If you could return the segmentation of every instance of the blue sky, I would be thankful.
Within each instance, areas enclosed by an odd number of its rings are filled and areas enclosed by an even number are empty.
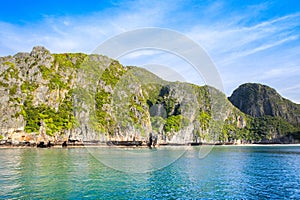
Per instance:
[[[16,1],[1,1],[2,8],[0,14],[0,56],[12,55],[20,51],[31,51],[32,47],[38,45],[43,45],[52,52],[80,52],[91,53],[100,43],[113,36],[133,29],[147,27],[156,27],[172,29],[188,36],[205,49],[217,67],[223,82],[225,94],[229,95],[239,85],[246,82],[257,82],[266,84],[276,89],[279,93],[295,102],[300,103],[300,3],[296,0],[279,0],[263,1],[253,0],[249,1],[231,0],[208,1],[210,0],[164,1],[95,1],[43,1],[24,0]],[[173,55],[155,51],[143,51],[120,58],[122,63],[128,65],[146,65],[153,63],[171,68],[170,73],[179,79],[199,84],[203,84],[201,77],[197,76],[187,64]]]

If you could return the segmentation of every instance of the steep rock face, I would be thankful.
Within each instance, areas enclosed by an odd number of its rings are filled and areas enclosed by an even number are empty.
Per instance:
[[[138,67],[124,67],[120,63],[105,56],[97,55],[87,55],[79,53],[52,54],[43,47],[34,47],[31,53],[19,53],[14,56],[0,58],[0,122],[1,138],[19,141],[63,141],[69,138],[86,141],[97,140],[146,140],[150,132],[158,136],[161,141],[166,142],[186,143],[194,141],[213,142],[224,142],[240,140],[253,141],[251,129],[248,122],[248,116],[241,112],[230,103],[222,92],[208,86],[199,86],[191,84],[178,82],[167,82],[146,70]]]
[[[237,88],[229,98],[232,104],[241,110],[241,111],[254,117],[261,117],[267,115],[267,116],[280,117],[286,120],[290,123],[299,127],[300,123],[300,105],[294,103],[284,98],[277,93],[274,89],[264,85],[253,83],[248,83],[242,85]]]
[[[71,90],[76,82],[74,81],[76,64],[80,63],[87,55],[79,54],[74,54],[70,55],[62,54],[52,54],[43,47],[34,47],[31,53],[19,53],[14,56],[4,57],[0,59],[0,93],[1,113],[0,117],[1,129],[1,133],[2,137],[9,139],[13,137],[16,132],[23,133],[23,138],[27,138],[25,134],[30,133],[37,139],[36,135],[42,136],[42,139],[49,140],[49,137],[54,140],[56,136],[60,137],[63,133],[71,128],[74,121],[74,117],[72,111],[72,94]]]

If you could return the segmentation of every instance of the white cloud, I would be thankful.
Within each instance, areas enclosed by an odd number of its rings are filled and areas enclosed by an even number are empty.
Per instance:
[[[266,50],[270,48],[275,47],[290,41],[297,40],[298,38],[298,36],[291,36],[282,39],[278,41],[272,41],[269,43],[262,44],[257,46],[250,49],[245,50],[241,52],[234,53],[230,56],[232,61],[233,58],[234,59],[238,59],[240,57],[244,57],[249,55],[254,54],[258,52]]]
[[[9,54],[13,54],[19,51],[30,51],[33,46],[40,45],[44,45],[53,52],[70,52],[79,51],[89,53],[99,44],[106,39],[122,32],[140,27],[157,26],[164,16],[164,15],[169,9],[165,11],[166,3],[160,2],[146,4],[141,1],[137,1],[127,5],[127,9],[122,8],[119,10],[109,10],[97,13],[94,13],[88,16],[74,16],[60,17],[46,16],[35,24],[18,25],[0,22],[0,36],[1,34],[0,43],[2,46],[0,53],[3,56]]]
[[[283,16],[266,18],[262,21],[255,21],[254,18],[258,17],[269,8],[270,3],[266,2],[246,7],[243,11],[229,10],[225,1],[216,1],[209,5],[201,5],[202,7],[190,12],[190,8],[186,10],[179,8],[186,2],[182,1],[175,2],[171,1],[146,1],[141,0],[116,4],[115,8],[110,9],[84,16],[68,16],[60,17],[46,16],[37,23],[18,25],[0,22],[0,55],[4,56],[22,51],[31,51],[32,46],[42,45],[54,52],[81,52],[90,53],[103,41],[119,33],[141,27],[154,27],[173,28],[189,36],[205,48],[216,64],[223,80],[227,95],[242,82],[257,82],[262,81],[282,91],[285,96],[295,99],[300,99],[300,87],[295,87],[292,95],[292,89],[283,89],[290,88],[299,80],[300,44],[299,37],[300,13],[288,14]],[[145,57],[150,57],[146,62],[170,66],[191,82],[201,83],[193,70],[189,70],[184,63],[173,56],[169,56],[147,52],[136,52],[129,55],[127,61],[143,64],[147,60],[133,61]],[[287,79],[284,85],[277,82],[283,79]]]
[[[280,84],[281,81],[292,84],[300,78],[299,64],[300,60],[299,54],[300,50],[297,46],[299,43],[299,37],[300,13],[293,14],[280,17],[274,18],[257,23],[244,23],[248,20],[249,12],[243,13],[236,13],[237,20],[230,21],[234,16],[219,21],[217,26],[199,25],[194,26],[188,34],[192,38],[204,46],[208,53],[216,64],[220,72],[227,95],[230,95],[233,90],[240,84],[247,82],[262,82],[272,86],[283,92],[283,95],[288,97],[295,101],[299,99],[300,88],[294,88],[298,92],[298,96],[292,95],[283,89],[288,84]]]
[[[293,66],[291,67],[285,67],[277,68],[273,68],[267,71],[262,74],[256,79],[261,80],[278,79],[278,78],[287,79],[296,75],[299,75],[300,77],[300,66]]]
[[[187,34],[190,36],[201,44],[207,49],[209,53],[221,60],[221,63],[231,64],[234,63],[237,58],[247,56],[282,44],[290,41],[297,40],[299,33],[293,33],[293,29],[299,26],[300,16],[298,13],[293,15],[289,15],[273,19],[249,26],[237,23],[238,24],[229,23],[225,20],[220,26],[214,26],[212,27],[203,25],[201,26],[196,26]],[[248,16],[239,15],[240,18],[245,18]],[[230,24],[227,27],[226,24]]]
[[[156,57],[160,55],[163,52],[156,50],[137,50],[139,51],[135,51],[130,53],[123,56],[122,57],[123,61],[125,59],[128,61],[126,62],[130,62],[130,60],[138,59],[145,56],[156,56]]]

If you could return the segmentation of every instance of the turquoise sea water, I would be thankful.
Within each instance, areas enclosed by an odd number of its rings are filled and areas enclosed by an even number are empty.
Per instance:
[[[57,148],[47,149],[25,148],[0,149],[0,199],[300,199],[300,146],[253,146],[249,147],[225,146],[216,146],[205,158],[199,159],[199,147],[190,148],[178,154],[178,147],[173,149],[162,147],[155,150],[145,149],[124,149],[132,153],[144,152],[146,158],[143,162],[151,162],[156,155],[153,151],[160,152],[166,158],[178,157],[177,160],[164,168],[143,173],[129,173],[111,168],[101,163],[101,158],[108,159],[110,153],[115,150],[111,148],[71,148],[63,149]],[[130,158],[134,162],[135,156]]]

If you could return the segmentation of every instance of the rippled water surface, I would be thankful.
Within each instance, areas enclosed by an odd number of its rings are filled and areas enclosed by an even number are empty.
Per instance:
[[[191,148],[181,155],[177,161],[161,169],[144,173],[128,173],[108,167],[98,160],[102,157],[109,158],[111,148],[72,148],[62,149],[58,148],[46,149],[25,148],[21,149],[0,149],[0,199],[80,199],[84,198],[91,199],[220,199],[300,199],[300,146],[253,146],[249,147],[225,146],[216,146],[204,159],[199,159],[199,147]],[[161,147],[156,150],[167,159],[178,155],[178,149]],[[143,155],[148,156],[143,162],[149,165],[156,154],[149,149],[129,149],[135,153],[151,151]],[[122,161],[122,152],[119,157]],[[135,159],[134,155],[129,159]],[[96,156],[97,152],[101,157]],[[140,159],[138,155],[136,159]]]

